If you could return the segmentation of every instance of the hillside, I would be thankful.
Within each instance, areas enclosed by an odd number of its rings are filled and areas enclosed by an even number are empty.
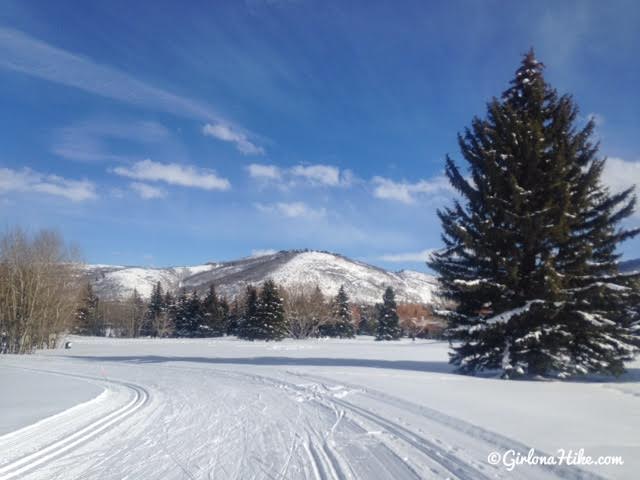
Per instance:
[[[87,266],[87,274],[99,297],[107,299],[125,298],[135,287],[142,296],[148,297],[154,284],[160,282],[164,289],[175,291],[184,288],[204,293],[213,282],[221,295],[232,298],[244,290],[248,284],[259,284],[269,278],[287,288],[302,285],[311,287],[318,285],[326,296],[334,296],[342,284],[353,302],[372,304],[379,301],[386,286],[394,287],[399,301],[417,303],[432,303],[436,280],[432,276],[416,271],[391,272],[335,254],[316,251],[282,251],[273,254],[243,258],[239,260],[186,267],[154,268],[96,265]]]
[[[640,270],[640,259],[633,259],[629,260],[623,261],[619,263],[619,268],[621,272],[630,273],[630,272],[634,272]]]

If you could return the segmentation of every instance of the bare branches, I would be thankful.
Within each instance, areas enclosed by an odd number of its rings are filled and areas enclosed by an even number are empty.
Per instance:
[[[18,228],[6,232],[0,239],[0,337],[2,337],[2,351],[8,353],[27,353],[36,348],[51,348],[55,346],[59,336],[69,328],[73,320],[78,298],[79,278],[79,261],[77,252],[65,244],[62,238],[56,232],[43,230],[31,236]]]
[[[294,338],[305,338],[317,336],[319,327],[328,321],[330,314],[330,307],[317,285],[315,288],[304,285],[299,285],[283,292],[285,314],[287,318],[289,327],[289,334]]]

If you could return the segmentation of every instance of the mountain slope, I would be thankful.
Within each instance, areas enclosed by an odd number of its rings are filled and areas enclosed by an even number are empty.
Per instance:
[[[628,273],[633,272],[640,270],[640,259],[633,259],[629,260],[623,261],[619,263],[619,270],[624,273]]]
[[[269,278],[288,289],[300,285],[311,287],[318,285],[325,295],[334,296],[342,284],[353,302],[369,304],[379,302],[386,287],[391,286],[396,292],[399,302],[431,303],[436,286],[434,277],[423,273],[412,271],[391,272],[335,254],[316,251],[282,251],[277,253],[225,262],[188,267],[167,268],[163,269],[96,265],[87,267],[88,276],[99,296],[111,299],[127,297],[135,287],[142,296],[148,297],[154,284],[159,281],[164,289],[173,290],[184,288],[204,293],[213,282],[221,295],[232,298],[243,291],[248,284],[258,285]]]

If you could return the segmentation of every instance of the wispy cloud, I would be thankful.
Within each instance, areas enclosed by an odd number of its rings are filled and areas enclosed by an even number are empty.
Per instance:
[[[417,195],[442,194],[452,192],[452,189],[447,179],[443,176],[438,176],[428,180],[421,180],[415,183],[401,182],[397,182],[387,178],[377,176],[372,179],[374,187],[373,195],[381,199],[398,201],[402,203],[409,204],[415,203]]]
[[[601,127],[605,123],[605,119],[603,115],[602,114],[594,113],[589,113],[588,115],[587,113],[587,118],[593,120],[595,124],[597,127]]]
[[[166,140],[169,136],[169,131],[161,124],[151,121],[140,121],[99,119],[85,121],[56,130],[51,151],[55,154],[70,160],[85,162],[115,161],[132,160],[125,155],[111,153],[106,142],[113,139],[129,141],[142,144],[157,143]]]
[[[251,164],[246,167],[250,177],[257,179],[267,180],[272,181],[272,180],[277,181],[281,180],[283,175],[282,171],[278,166],[274,165],[255,164]]]
[[[272,214],[276,214],[290,218],[299,218],[312,219],[321,218],[326,216],[326,211],[324,208],[314,209],[302,202],[277,202],[279,203],[266,204],[258,203],[254,205],[259,211]]]
[[[635,185],[637,190],[640,185],[640,161],[628,161],[621,158],[611,157],[607,159],[602,175],[602,182],[614,193],[618,193]],[[636,210],[635,214],[636,218],[640,216],[640,210]]]
[[[245,133],[240,133],[237,127],[217,113],[213,107],[203,102],[178,95],[140,80],[113,67],[97,63],[90,59],[50,45],[14,29],[0,27],[0,68],[5,68],[123,102],[153,110],[167,112],[175,115],[212,123],[219,139],[234,142],[241,152],[254,154],[263,153],[263,149],[249,141]]]
[[[351,183],[352,175],[348,170],[342,171],[337,167],[329,165],[317,164],[319,165],[300,165],[293,167],[290,171],[292,176],[304,179],[312,184],[326,186],[347,186]]]
[[[146,199],[153,199],[162,198],[166,197],[166,192],[164,189],[147,184],[139,182],[132,182],[130,185],[131,189],[138,194],[141,198]]]
[[[261,180],[271,182],[280,187],[289,187],[299,185],[330,187],[346,187],[352,184],[353,178],[353,173],[349,170],[342,170],[338,167],[330,165],[317,164],[311,165],[297,165],[290,168],[282,168],[275,165],[263,164],[251,164],[246,167],[250,177]]]
[[[202,131],[204,135],[213,137],[223,141],[232,143],[236,146],[237,150],[246,155],[264,155],[264,149],[251,142],[244,133],[238,131],[229,125],[222,123],[217,123],[215,124],[205,124]]]
[[[423,251],[414,252],[410,252],[391,254],[380,255],[379,260],[394,263],[417,262],[426,262],[430,257],[434,250],[432,249],[421,250]]]
[[[254,249],[252,250],[251,251],[251,257],[259,257],[268,255],[272,255],[278,252],[274,249]]]
[[[62,197],[75,202],[80,202],[97,198],[94,184],[87,180],[74,180],[65,178],[55,175],[40,173],[27,168],[20,170],[14,170],[7,168],[0,168],[0,193],[17,192],[26,192],[39,193]]]
[[[147,159],[142,161],[137,162],[131,167],[117,167],[113,169],[113,172],[118,175],[138,180],[149,181],[159,181],[174,185],[197,188],[208,190],[228,190],[232,187],[227,179],[220,177],[212,170],[202,169],[191,166],[172,163],[164,164]]]

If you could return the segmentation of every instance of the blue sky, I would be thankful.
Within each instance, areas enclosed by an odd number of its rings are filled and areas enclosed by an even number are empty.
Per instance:
[[[428,250],[441,246],[435,208],[448,202],[452,194],[442,175],[445,153],[460,159],[455,136],[477,115],[484,115],[486,101],[504,91],[524,52],[532,45],[547,67],[546,78],[561,92],[572,92],[584,117],[596,117],[602,154],[611,158],[604,179],[615,190],[640,181],[640,68],[636,59],[640,42],[640,4],[633,1],[496,2],[492,1],[410,2],[267,0],[199,2],[138,2],[3,1],[0,7],[0,132],[0,213],[4,226],[21,225],[30,229],[55,228],[80,246],[88,262],[151,265],[191,264],[234,258],[268,250],[311,248],[334,251],[388,268],[426,269],[422,260]],[[625,257],[640,257],[640,240],[624,245]],[[640,214],[628,222],[640,224]]]

